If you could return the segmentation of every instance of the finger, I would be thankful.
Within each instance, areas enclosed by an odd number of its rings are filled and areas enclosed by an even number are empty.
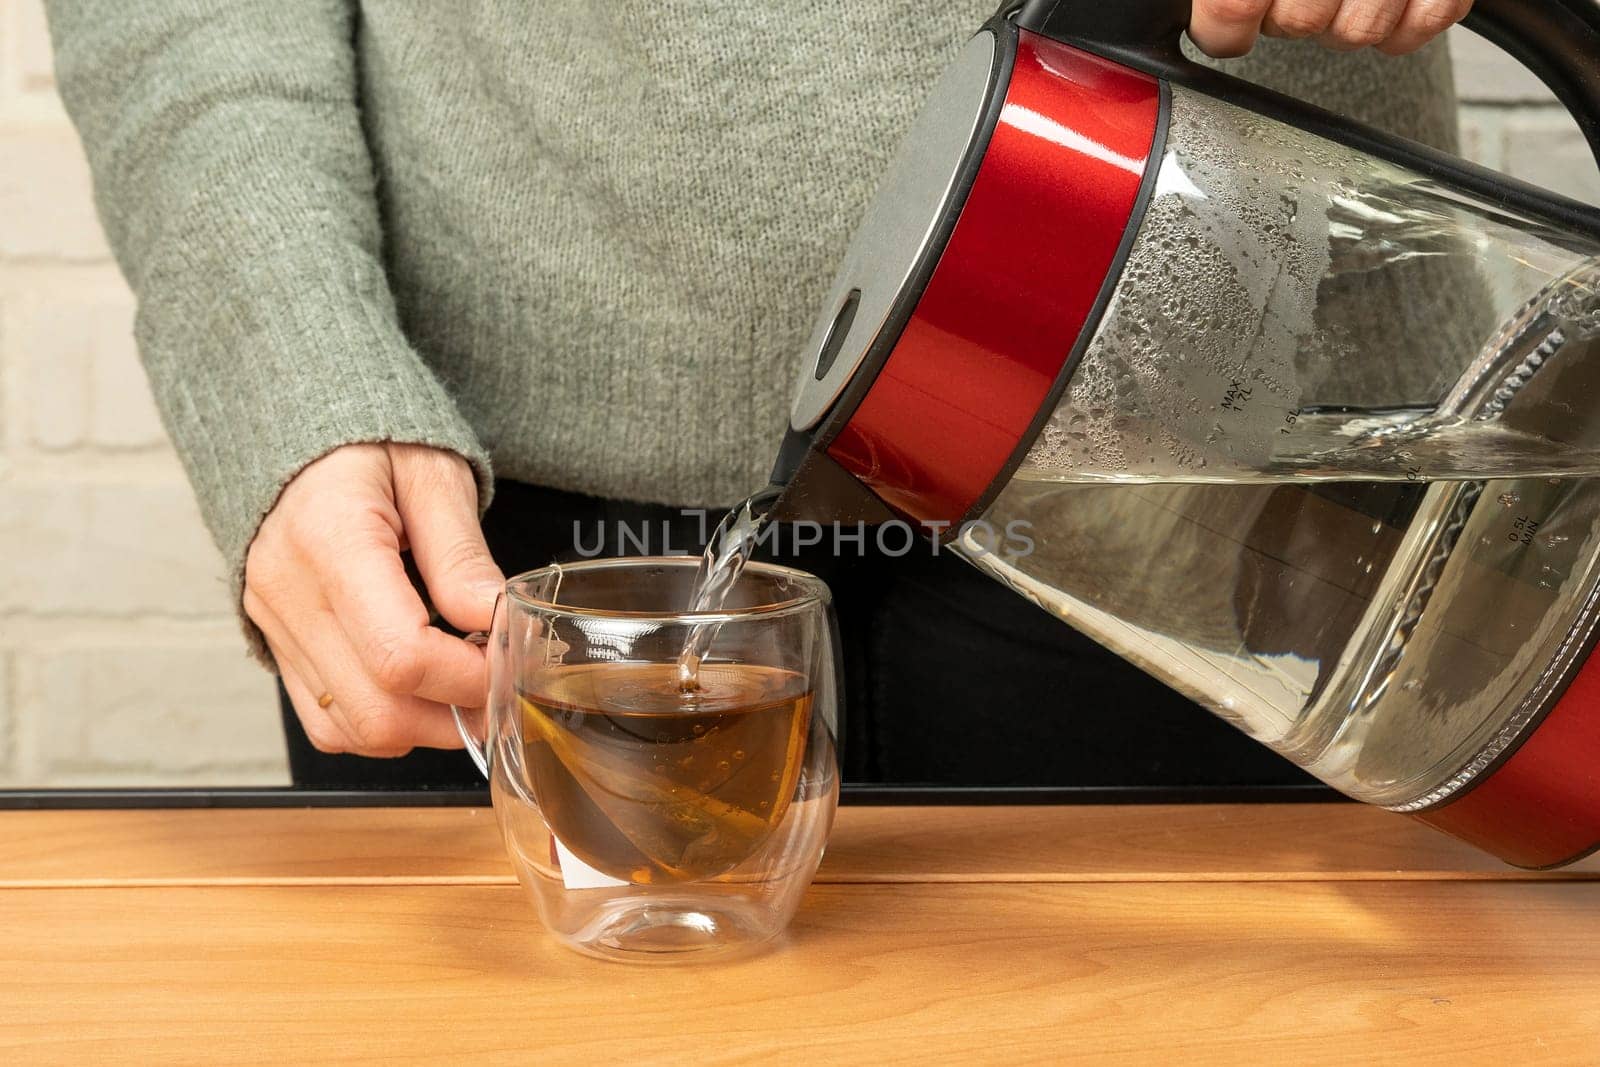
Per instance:
[[[1352,51],[1380,44],[1392,33],[1406,11],[1407,0],[1345,0],[1328,28],[1318,39],[1325,46],[1342,51]]]
[[[454,626],[464,631],[486,630],[491,626],[494,603],[504,585],[504,576],[490,554],[479,522],[477,486],[466,463],[455,455],[431,449],[400,455],[395,464],[396,506],[416,564],[435,607]]]
[[[291,668],[280,671],[285,688],[308,739],[316,750],[330,754],[351,752],[351,740],[345,731],[321,705],[319,695],[313,695],[314,688],[305,684],[297,671]]]
[[[284,625],[279,615],[253,588],[246,586],[242,595],[242,604],[247,615],[261,631],[280,675],[286,677],[292,674],[310,690],[314,690],[319,696],[323,691],[320,687],[320,679],[295,644],[293,633]]]
[[[331,703],[331,694],[323,685],[319,674],[295,642],[293,636],[277,613],[248,585],[243,593],[243,604],[247,614],[261,630],[297,716],[312,745],[320,751],[333,754],[350,751],[353,741],[327,711]]]
[[[1249,51],[1258,37],[1264,18],[1273,0],[1195,0],[1188,33],[1195,45],[1207,54],[1217,58],[1240,57]]]
[[[1275,37],[1297,39],[1316,37],[1328,29],[1341,7],[1341,0],[1275,0],[1262,22],[1263,33]]]
[[[311,562],[322,582],[328,605],[362,664],[362,672],[377,688],[393,695],[418,695],[426,700],[469,706],[481,704],[485,688],[483,655],[481,650],[430,625],[427,611],[405,572],[393,531],[379,518],[367,520],[367,529],[347,529],[336,544],[317,554]]]
[[[1388,55],[1403,55],[1416,51],[1465,17],[1471,10],[1473,0],[1411,0],[1394,29],[1377,48]]]
[[[395,694],[381,689],[367,674],[362,660],[346,636],[338,619],[326,609],[305,622],[302,648],[322,678],[331,698],[325,711],[349,739],[351,751],[367,756],[391,757],[405,754],[414,747],[457,748],[462,746],[448,706],[408,694]]]

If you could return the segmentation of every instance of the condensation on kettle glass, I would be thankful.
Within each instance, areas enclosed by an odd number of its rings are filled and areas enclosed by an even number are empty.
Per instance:
[[[1422,480],[1500,475],[1600,473],[1600,403],[1572,405],[1574,397],[1600,397],[1600,247],[1464,200],[1419,175],[1288,126],[1176,87],[1170,140],[1155,193],[1111,304],[1068,390],[1017,476],[1066,481],[1247,481],[1285,478]]]
[[[1592,619],[1600,544],[1600,479],[1572,476],[1600,472],[1600,321],[1593,247],[1448,196],[1425,179],[1243,110],[1174,88],[1174,141],[1117,293],[1072,385],[1026,463],[984,516],[992,523],[1031,522],[1036,547],[1025,559],[972,552],[973,563],[1356,798],[1402,809],[1436,803],[1491,764],[1572,662]]]

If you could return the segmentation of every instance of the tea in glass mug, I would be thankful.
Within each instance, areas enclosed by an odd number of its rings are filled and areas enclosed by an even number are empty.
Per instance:
[[[487,776],[510,858],[548,928],[569,946],[598,957],[640,960],[726,954],[766,943],[783,931],[816,870],[837,805],[839,775],[836,751],[837,652],[829,593],[821,580],[784,567],[750,564],[716,610],[688,611],[698,567],[693,559],[629,559],[554,566],[510,580],[487,638],[490,701],[484,712],[456,712],[465,737]],[[687,646],[703,650],[696,671],[685,677],[678,661]]]

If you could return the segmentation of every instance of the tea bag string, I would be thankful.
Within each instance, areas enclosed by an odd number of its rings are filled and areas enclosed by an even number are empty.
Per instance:
[[[544,666],[549,667],[559,662],[562,654],[570,647],[557,636],[555,629],[554,617],[553,615],[544,622],[548,630],[544,647]],[[558,604],[560,591],[565,572],[563,566],[558,562],[552,562],[550,568],[554,573],[554,583],[546,599],[547,603],[553,607]]]

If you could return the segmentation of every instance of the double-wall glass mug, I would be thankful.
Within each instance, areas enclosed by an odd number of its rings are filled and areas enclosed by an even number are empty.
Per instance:
[[[565,944],[589,955],[625,960],[664,960],[727,954],[760,946],[783,932],[818,867],[837,805],[837,645],[829,591],[818,578],[784,567],[751,563],[717,611],[686,612],[698,567],[695,559],[644,558],[550,566],[509,580],[485,643],[489,684],[486,709],[455,711],[469,750],[490,782],[493,805],[512,864],[547,928]],[[684,673],[679,658],[696,635],[704,652],[694,670]]]

